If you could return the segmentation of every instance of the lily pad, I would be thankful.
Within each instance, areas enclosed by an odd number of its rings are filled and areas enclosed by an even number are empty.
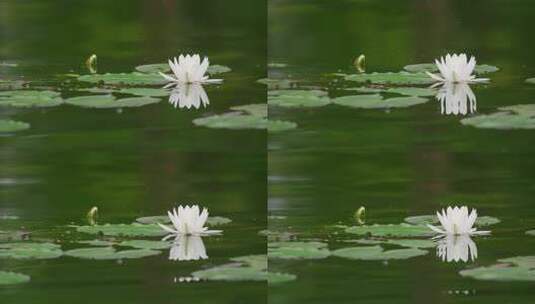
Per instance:
[[[459,274],[464,277],[469,277],[473,278],[477,280],[504,281],[535,281],[535,270],[523,267],[515,266],[511,267],[503,264],[499,264],[486,267],[481,267],[470,269],[460,271]]]
[[[274,243],[268,243],[268,254],[269,258],[284,259],[321,259],[326,258],[330,255],[330,251],[326,247],[326,243],[316,242],[278,242]]]
[[[0,133],[7,133],[20,131],[25,130],[30,128],[30,124],[23,122],[11,120],[0,120]]]
[[[419,85],[432,84],[434,80],[424,73],[411,73],[402,71],[397,73],[391,72],[382,73],[360,74],[354,74],[345,76],[345,80],[352,81],[363,83],[383,84],[402,85]]]
[[[284,273],[272,272],[268,272],[268,284],[277,284],[284,283],[296,280],[297,276],[292,274]]]
[[[98,235],[100,234],[110,236],[122,236],[135,237],[144,236],[148,237],[155,236],[163,236],[167,234],[162,228],[155,224],[145,224],[133,223],[131,224],[109,224],[89,226],[79,226],[75,229],[79,232]]]
[[[148,64],[137,66],[135,69],[140,72],[145,73],[156,73],[160,72],[165,73],[172,71],[168,63],[159,63],[157,64]]]
[[[128,250],[118,251],[111,247],[96,247],[92,248],[86,248],[69,250],[65,252],[65,255],[78,258],[87,259],[103,260],[118,259],[133,259],[156,255],[160,254],[162,252],[153,250],[143,249]]]
[[[357,108],[372,109],[389,108],[398,108],[409,107],[415,105],[424,103],[428,101],[428,99],[413,96],[409,97],[399,97],[395,98],[383,99],[380,95],[376,94],[372,95],[369,94],[365,95],[355,95],[339,97],[333,99],[333,103],[340,105],[352,107]]]
[[[268,113],[267,104],[247,104],[249,105],[244,105],[231,107],[231,110],[239,111],[243,111],[251,115],[256,116],[263,117],[267,117]]]
[[[266,270],[268,266],[267,261],[267,256],[263,254],[261,255],[251,255],[232,258],[230,259],[233,261],[243,263],[249,266],[250,267],[260,270]]]
[[[226,73],[231,71],[231,68],[226,66],[220,65],[210,65],[207,69],[207,73],[211,75]]]
[[[409,96],[424,96],[422,97],[430,96],[434,96],[436,93],[436,91],[432,89],[428,88],[407,87],[399,87],[395,88],[391,88],[386,91],[386,92]]]
[[[83,75],[77,78],[79,81],[95,83],[101,83],[113,85],[132,85],[130,86],[139,85],[162,85],[168,82],[161,75],[154,73],[145,73],[133,72],[131,73],[117,73],[95,74]]]
[[[137,97],[129,98],[117,99],[111,95],[93,95],[87,96],[74,97],[66,99],[66,103],[78,106],[86,107],[91,108],[115,108],[134,107],[138,107],[150,104],[159,102],[160,100],[155,98],[145,97]]]
[[[286,79],[284,79],[263,78],[256,81],[262,84],[267,85],[268,89],[268,90],[283,89],[288,89],[296,86],[296,82],[292,80]]]
[[[406,71],[415,73],[420,72],[429,72],[433,73],[438,72],[438,69],[436,65],[432,63],[424,63],[422,64],[413,64],[405,66],[404,68]],[[474,73],[478,74],[482,74],[495,72],[499,70],[499,68],[491,65],[483,64],[481,65],[477,65],[474,69]]]
[[[0,258],[27,259],[51,259],[60,257],[63,253],[60,246],[56,244],[50,243],[22,242],[18,242],[14,243],[6,243],[0,244]]]
[[[438,216],[434,215],[421,215],[419,216],[413,216],[405,218],[405,222],[416,225],[428,225],[428,224],[432,225],[439,224]],[[501,222],[498,218],[487,216],[483,216],[477,218],[474,224],[481,227],[493,225]]]
[[[98,246],[107,247],[111,246],[116,245],[116,243],[111,241],[103,240],[88,240],[86,241],[80,241],[77,243],[93,246]]]
[[[346,228],[345,232],[353,234],[362,235],[369,235],[377,237],[414,237],[429,236],[433,235],[432,231],[428,227],[421,225],[411,225],[403,223],[399,224],[388,224],[378,225],[365,226],[367,225],[359,226],[354,226]]]
[[[131,247],[139,249],[147,249],[158,250],[167,249],[172,247],[172,243],[164,241],[144,240],[128,240],[122,242],[118,244],[120,246]]]
[[[0,286],[7,285],[11,285],[25,283],[29,282],[31,278],[27,275],[19,273],[12,272],[0,271]]]
[[[485,115],[479,115],[462,119],[461,122],[464,126],[465,125],[473,126],[477,128],[492,129],[500,129],[504,130],[513,129],[535,129],[535,116],[523,115],[515,114],[507,112],[496,112],[496,113]]]
[[[384,243],[388,244],[392,244],[404,247],[415,248],[432,248],[436,246],[436,243],[431,240],[427,239],[391,239],[393,240],[388,240]]]
[[[169,96],[170,92],[164,89],[148,88],[137,88],[131,87],[133,88],[124,88],[118,91],[119,93],[135,95],[139,96],[152,97],[158,97]]]
[[[529,230],[525,232],[527,233],[526,234],[535,236],[535,230]]]
[[[535,104],[518,104],[520,105],[516,105],[503,107],[497,108],[501,111],[508,111],[516,113],[522,115],[533,117],[535,116]]]
[[[384,251],[381,246],[363,246],[361,247],[357,247],[345,248],[332,251],[332,255],[334,256],[351,259],[362,260],[379,260],[402,259],[407,259],[418,256],[425,255],[429,252],[428,251],[415,248],[403,249]]]
[[[3,105],[15,107],[52,107],[60,105],[64,102],[63,101],[58,92],[43,90],[45,91],[31,90],[17,90],[13,91],[6,91],[0,92],[0,105]]]
[[[201,279],[217,281],[266,281],[268,276],[267,271],[260,271],[257,269],[250,267],[238,267],[230,265],[230,266],[225,265],[223,266],[219,266],[204,270],[197,271],[192,273],[193,276]]]
[[[137,222],[143,224],[154,224],[159,223],[166,224],[171,223],[171,221],[168,216],[163,215],[161,216],[153,216],[141,217],[136,219]],[[211,226],[223,225],[232,222],[232,220],[228,218],[219,216],[210,216],[206,221],[206,225]]]
[[[500,262],[505,263],[509,263],[522,267],[531,269],[535,269],[535,256],[516,256],[518,257],[514,257],[497,260]]]
[[[273,133],[285,131],[297,128],[297,124],[293,122],[288,121],[276,120],[268,120],[268,132]]]
[[[265,118],[253,115],[244,115],[238,112],[231,112],[222,114],[199,118],[193,120],[193,123],[198,126],[202,126],[212,128],[237,129],[267,129],[268,120]]]
[[[324,106],[330,103],[330,100],[327,96],[327,92],[319,90],[277,90],[273,91],[268,91],[268,104],[283,107],[289,107],[293,108],[298,107],[319,107]]]

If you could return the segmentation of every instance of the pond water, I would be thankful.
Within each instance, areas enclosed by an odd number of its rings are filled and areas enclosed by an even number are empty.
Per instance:
[[[357,94],[352,88],[363,85],[330,74],[356,74],[352,61],[362,53],[366,58],[366,72],[399,72],[405,65],[426,63],[449,52],[464,52],[477,56],[478,62],[499,67],[499,72],[484,74],[492,80],[487,84],[470,85],[478,103],[463,109],[441,109],[441,103],[432,96],[410,107],[364,109],[332,103],[314,107],[296,106],[292,107],[270,106],[270,118],[296,122],[299,126],[294,130],[268,135],[269,227],[274,240],[321,241],[332,254],[303,255],[301,259],[270,256],[269,271],[292,273],[298,277],[294,281],[270,286],[268,303],[532,303],[533,295],[531,282],[482,280],[460,276],[459,271],[496,264],[498,259],[534,255],[535,237],[524,233],[535,226],[535,180],[533,156],[535,139],[530,129],[509,130],[483,129],[461,124],[462,118],[496,112],[498,107],[534,103],[535,85],[525,83],[526,79],[535,75],[534,43],[529,31],[535,12],[533,3],[525,0],[503,1],[296,1],[271,1],[268,23],[270,78],[279,79],[272,88],[322,89],[333,101],[337,97]],[[332,256],[336,249],[356,246],[361,237],[345,232],[344,227],[359,225],[353,216],[362,205],[366,208],[365,224],[399,224],[405,217],[430,214],[443,207],[458,204],[477,208],[479,214],[498,218],[500,223],[486,227],[492,231],[491,236],[471,238],[477,247],[477,258],[465,261],[443,262],[433,247],[425,249],[429,253],[405,259],[375,260],[351,259]],[[283,255],[276,244],[272,253]],[[382,245],[388,250],[401,247]]]
[[[92,53],[97,55],[97,73],[130,73],[139,65],[165,62],[167,58],[184,53],[199,53],[210,57],[211,63],[230,67],[232,71],[216,76],[225,79],[221,85],[204,86],[210,104],[197,108],[175,107],[168,102],[169,94],[157,97],[144,106],[97,108],[63,104],[52,107],[33,107],[1,106],[0,119],[21,121],[30,124],[29,129],[17,132],[0,133],[0,156],[2,167],[0,174],[0,226],[2,247],[13,234],[28,233],[31,241],[59,244],[63,251],[90,246],[81,244],[77,241],[111,238],[76,232],[74,225],[89,225],[85,215],[93,205],[99,207],[97,223],[130,224],[138,217],[161,215],[177,204],[197,203],[208,208],[211,215],[229,218],[232,222],[221,227],[223,235],[203,238],[207,259],[192,261],[170,261],[169,248],[149,257],[135,259],[88,260],[64,256],[52,259],[32,259],[0,258],[0,270],[21,273],[31,277],[30,283],[0,287],[1,303],[65,303],[90,301],[96,303],[173,303],[177,302],[208,303],[251,303],[266,296],[266,282],[242,281],[239,295],[225,281],[187,282],[192,272],[228,263],[230,258],[249,255],[265,255],[265,238],[258,232],[266,228],[266,130],[212,129],[193,125],[194,119],[224,112],[233,106],[266,102],[265,86],[255,82],[266,75],[266,10],[263,1],[198,1],[89,1],[85,2],[53,1],[2,1],[0,5],[0,67],[1,92],[23,88],[59,92],[64,100],[72,96],[95,95],[81,90],[104,86],[76,80],[76,76],[91,74],[84,62]],[[135,237],[134,239],[160,240],[159,237]],[[107,89],[120,90],[123,86],[112,86]],[[117,98],[136,96],[116,94]],[[161,88],[153,85],[140,87]]]

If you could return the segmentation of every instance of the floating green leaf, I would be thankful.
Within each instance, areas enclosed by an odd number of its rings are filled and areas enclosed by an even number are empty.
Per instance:
[[[138,88],[133,87],[129,88],[124,88],[118,91],[119,93],[135,95],[139,96],[152,97],[158,97],[169,96],[170,92],[169,91],[165,89],[147,88]]]
[[[162,85],[168,82],[161,75],[154,73],[145,73],[133,72],[131,73],[117,73],[95,74],[83,75],[77,78],[79,81],[95,83],[101,83],[115,85]]]
[[[171,222],[171,221],[168,216],[161,215],[163,216],[153,216],[141,217],[136,219],[137,222],[143,224],[154,224],[158,223],[167,224]],[[211,226],[223,225],[232,222],[232,220],[228,218],[219,216],[210,216],[206,221],[206,225]]]
[[[486,267],[479,267],[460,271],[459,274],[464,277],[470,277],[479,280],[502,281],[535,281],[535,270],[523,267],[513,266],[509,266],[502,264],[499,264]]]
[[[405,66],[404,69],[409,72],[417,73],[418,72],[429,72],[433,73],[438,72],[438,69],[436,65],[431,63],[423,63],[421,64],[413,64]],[[496,67],[491,65],[484,64],[482,65],[478,65],[474,68],[474,72],[477,74],[482,74],[495,72],[499,70],[500,69]]]
[[[296,280],[297,276],[292,274],[284,273],[272,272],[268,272],[268,283],[271,284],[278,284]]]
[[[17,90],[13,91],[4,91],[0,92],[0,105],[3,105],[17,107],[52,107],[57,106],[62,104],[63,102],[58,92],[43,90],[45,91],[31,90]]]
[[[28,276],[24,274],[12,272],[0,271],[0,286],[5,285],[10,285],[17,284],[26,283],[30,281],[30,276]]]
[[[339,97],[333,99],[333,103],[345,106],[368,109],[391,108],[396,108],[409,107],[415,105],[424,103],[428,101],[427,99],[413,96],[409,97],[399,97],[395,98],[383,99],[380,95],[376,94],[366,94],[364,95],[355,95]]]
[[[250,267],[260,270],[266,270],[268,266],[267,263],[267,256],[264,254],[260,255],[253,255],[243,256],[231,258],[232,261],[243,263],[249,266]]]
[[[332,255],[334,256],[351,259],[364,260],[379,260],[402,259],[407,259],[418,256],[424,255],[428,253],[428,251],[415,248],[403,249],[384,251],[381,246],[363,246],[359,247],[344,248],[332,251]]]
[[[65,255],[78,258],[87,259],[103,260],[116,259],[133,259],[156,255],[160,254],[162,252],[153,250],[143,249],[128,250],[118,251],[111,247],[96,247],[92,248],[85,248],[69,250],[65,252]]]
[[[145,97],[136,97],[130,98],[116,99],[111,95],[92,95],[90,96],[86,96],[74,97],[66,99],[66,103],[79,106],[93,108],[115,108],[134,107],[138,107],[150,104],[159,102],[160,100],[155,98]]]
[[[319,242],[277,242],[273,243],[268,243],[268,254],[269,258],[284,259],[322,259],[327,257],[330,255],[330,251],[326,248],[326,244]]]
[[[22,242],[18,242],[14,243],[6,243],[0,244],[0,258],[27,259],[51,259],[60,257],[63,253],[60,246],[56,244],[50,243]]]
[[[101,246],[106,247],[115,245],[116,243],[112,241],[102,240],[89,240],[85,241],[80,241],[77,243],[93,246]]]
[[[391,88],[386,91],[386,92],[409,96],[432,96],[436,94],[436,91],[430,88],[405,87],[399,87],[395,88]]]
[[[212,128],[237,129],[266,129],[267,127],[268,120],[262,117],[251,115],[244,115],[238,112],[231,112],[222,114],[199,118],[193,120],[193,123],[198,126],[202,126]]]
[[[293,129],[297,128],[297,124],[293,122],[288,121],[276,120],[268,120],[268,132],[273,133],[285,131]]]
[[[388,224],[378,225],[365,226],[367,225],[349,227],[345,229],[345,232],[360,235],[369,235],[377,237],[410,237],[429,236],[433,234],[431,230],[427,227],[422,225],[411,225],[403,223],[399,224]]]
[[[140,72],[145,73],[156,73],[160,72],[165,73],[172,71],[168,63],[159,63],[157,64],[148,64],[137,66],[135,69]]]
[[[418,85],[431,84],[435,81],[424,73],[410,73],[402,71],[396,73],[390,72],[382,73],[360,74],[354,74],[345,76],[345,80],[358,82],[365,83],[382,84],[405,85]]]
[[[30,124],[24,122],[9,120],[1,120],[0,118],[0,133],[7,133],[20,131],[25,130],[30,128]]]
[[[520,267],[528,268],[531,269],[535,269],[535,256],[518,256],[514,257],[497,260],[500,262],[504,263],[508,263],[516,265]]]
[[[388,240],[384,243],[388,244],[392,244],[404,247],[415,248],[432,248],[436,246],[436,243],[431,240],[427,239],[390,239],[392,240]]]
[[[211,226],[215,226],[224,225],[229,223],[233,221],[232,220],[228,218],[219,216],[210,216],[212,217],[208,217],[206,221],[206,225]]]
[[[276,90],[268,92],[268,104],[283,107],[319,107],[324,106],[330,103],[330,100],[327,96],[327,92],[319,90]]]
[[[251,115],[256,116],[263,117],[267,117],[268,113],[267,104],[250,104],[246,105],[236,106],[231,107],[231,110],[238,111],[243,111]]]
[[[154,236],[163,236],[167,234],[162,228],[155,224],[147,224],[133,223],[131,224],[110,224],[87,226],[79,226],[75,229],[79,232],[98,235],[100,234],[110,236],[128,236],[132,237],[145,236],[149,237]]]
[[[535,129],[535,116],[522,115],[505,112],[496,112],[496,113],[485,115],[479,115],[462,119],[461,122],[464,126],[465,125],[473,126],[477,128],[492,129],[501,129],[505,130],[510,129]]]
[[[296,82],[292,80],[286,79],[275,79],[265,78],[257,80],[257,82],[268,86],[268,90],[281,89],[288,89],[296,86]]]
[[[158,250],[167,249],[172,247],[172,243],[164,241],[144,240],[128,240],[122,242],[118,244],[120,246],[131,247],[139,249],[149,249]]]
[[[226,66],[220,65],[210,65],[207,69],[207,73],[211,75],[213,75],[230,72],[231,70],[231,68]]]
[[[438,217],[435,215],[421,215],[419,216],[413,216],[405,218],[405,222],[416,225],[434,225],[439,223]],[[487,216],[481,216],[476,219],[475,224],[477,226],[488,226],[500,223],[500,221],[498,218]]]
[[[200,279],[219,281],[266,281],[268,276],[267,271],[260,271],[257,269],[250,267],[243,267],[229,266],[223,265],[225,266],[219,266],[204,270],[193,272],[192,275]]]
[[[521,104],[517,105],[502,107],[497,108],[501,111],[510,111],[520,115],[524,115],[528,116],[533,117],[535,116],[535,104]]]

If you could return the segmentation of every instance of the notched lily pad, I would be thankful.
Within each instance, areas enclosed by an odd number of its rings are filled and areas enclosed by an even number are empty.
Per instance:
[[[272,272],[268,272],[268,284],[277,284],[284,283],[296,280],[297,276],[293,274],[284,273]]]
[[[364,83],[381,84],[404,85],[419,85],[432,84],[434,80],[424,73],[411,73],[402,71],[397,73],[391,72],[380,73],[362,74],[354,74],[345,76],[345,80],[359,82]]]
[[[6,243],[0,244],[0,258],[27,259],[51,259],[60,257],[63,253],[60,246],[56,244],[50,243],[22,242],[15,242],[11,243]]]
[[[326,258],[330,255],[330,251],[326,248],[327,244],[319,242],[275,242],[273,243],[268,243],[268,254],[269,258],[284,259],[321,259]]]
[[[386,224],[380,225],[380,224],[368,226],[365,225],[361,226],[354,226],[346,228],[344,232],[348,233],[360,235],[369,235],[377,237],[416,237],[429,236],[433,235],[432,231],[428,227],[421,225],[411,225],[402,223],[400,224]]]
[[[503,264],[499,264],[486,267],[481,267],[470,269],[463,270],[458,273],[464,277],[470,277],[477,280],[502,281],[535,281],[535,270],[524,267],[514,266],[509,266]]]
[[[30,128],[30,124],[23,122],[11,120],[1,120],[0,118],[0,133],[9,133],[13,132],[22,131]]]
[[[31,278],[27,275],[19,273],[12,272],[0,271],[0,286],[5,285],[11,285],[25,283],[29,282]]]
[[[249,105],[234,106],[230,108],[231,110],[238,111],[242,111],[254,116],[265,117],[267,117],[268,113],[267,104],[247,104]]]
[[[77,78],[79,81],[95,83],[101,83],[115,85],[162,85],[168,82],[161,75],[154,73],[145,73],[133,72],[131,73],[117,73],[95,74],[83,75]]]
[[[160,100],[155,98],[145,97],[135,97],[129,98],[117,99],[111,95],[92,95],[90,96],[86,96],[74,97],[66,99],[66,103],[73,105],[84,107],[93,108],[117,108],[134,107],[138,107],[159,102]]]
[[[383,99],[381,95],[375,94],[367,94],[365,95],[354,95],[339,97],[333,99],[333,103],[340,105],[352,107],[357,108],[370,109],[393,108],[398,108],[409,107],[415,105],[424,103],[428,101],[428,99],[414,96],[408,97],[399,97],[395,98]]]
[[[145,236],[149,237],[154,236],[163,236],[167,234],[162,228],[155,224],[147,224],[133,223],[131,224],[109,224],[89,226],[79,226],[75,229],[79,232],[98,235],[102,234],[108,236],[127,236],[132,237]]]
[[[10,106],[15,107],[22,107],[26,108],[31,107],[52,107],[60,105],[63,103],[60,93],[52,91],[45,90],[41,91],[35,90],[16,90],[12,91],[0,91],[0,105]]]
[[[479,115],[462,119],[461,122],[464,126],[465,125],[473,126],[477,128],[490,129],[500,129],[504,130],[513,129],[535,129],[535,116],[525,115],[521,115],[508,112],[495,112],[497,113],[489,114]]]
[[[434,215],[422,215],[418,216],[413,216],[405,218],[404,221],[411,224],[418,225],[428,225],[428,224],[432,225],[439,224],[438,216]],[[488,226],[500,223],[500,221],[498,218],[487,216],[482,216],[477,218],[474,224],[481,227]]]
[[[351,259],[362,260],[380,260],[403,259],[407,259],[418,256],[426,255],[428,251],[415,248],[402,249],[398,249],[394,250],[384,251],[381,246],[363,246],[359,247],[344,248],[332,251],[332,255],[334,256]]]
[[[128,250],[118,251],[111,247],[96,247],[92,248],[85,248],[69,250],[65,252],[65,255],[78,258],[87,259],[103,260],[120,259],[133,259],[156,255],[160,254],[162,252],[153,250],[143,249]]]
[[[423,63],[421,64],[413,64],[405,66],[404,69],[409,72],[417,73],[420,72],[429,72],[433,73],[438,72],[438,69],[436,65],[432,63]],[[499,70],[499,68],[498,67],[486,64],[481,64],[483,65],[477,65],[474,69],[474,73],[478,74],[482,74],[495,72]]]

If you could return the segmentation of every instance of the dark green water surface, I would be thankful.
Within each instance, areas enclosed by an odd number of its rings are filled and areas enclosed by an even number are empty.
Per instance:
[[[474,239],[478,249],[478,258],[472,262],[445,263],[435,256],[435,249],[425,256],[396,261],[356,261],[333,257],[317,260],[270,260],[270,270],[288,272],[299,276],[296,281],[269,287],[269,303],[533,303],[533,283],[480,281],[459,276],[458,272],[463,269],[494,264],[500,258],[535,254],[535,238],[524,233],[535,226],[535,147],[535,133],[531,130],[504,130],[480,129],[459,124],[462,116],[442,116],[439,102],[432,97],[427,103],[407,108],[384,110],[379,109],[365,110],[331,104],[320,108],[289,108],[270,107],[270,117],[298,122],[298,129],[268,136],[269,198],[268,206],[270,215],[287,217],[269,220],[269,230],[291,232],[297,239],[325,241],[331,249],[352,246],[341,241],[357,238],[343,233],[334,233],[324,226],[336,224],[355,225],[353,214],[361,205],[367,209],[366,223],[400,223],[407,216],[433,213],[444,206],[460,204],[477,208],[479,214],[498,217],[502,222],[491,227],[492,236]],[[535,4],[530,1],[296,1],[270,1],[269,30],[269,61],[283,64],[287,67],[270,69],[270,77],[295,80],[298,86],[325,89],[332,98],[347,93],[337,89],[357,84],[337,82],[325,75],[333,72],[356,73],[351,61],[360,54],[366,54],[367,72],[399,71],[408,64],[429,62],[449,52],[465,52],[475,55],[479,62],[498,66],[500,71],[488,75],[491,79],[490,84],[472,86],[477,102],[477,113],[491,113],[501,106],[534,103],[535,86],[525,83],[524,79],[535,76],[534,43],[530,31],[535,15]]]
[[[265,88],[254,81],[265,76],[266,48],[266,3],[262,1],[58,1],[2,1],[0,5],[0,61],[19,64],[0,67],[0,78],[25,80],[32,85],[59,91],[66,97],[74,95],[73,89],[84,85],[57,75],[68,73],[88,74],[84,61],[92,52],[98,55],[98,73],[132,72],[136,65],[164,62],[169,57],[189,52],[209,56],[211,62],[231,67],[232,72],[221,75],[224,84],[204,87],[210,99],[209,107],[198,109],[175,109],[164,96],[159,103],[136,108],[114,109],[91,109],[66,105],[41,109],[0,108],[0,119],[11,119],[31,123],[31,129],[0,137],[0,213],[20,218],[0,221],[0,230],[21,229],[32,232],[32,236],[55,240],[68,249],[74,247],[69,240],[92,236],[75,234],[67,225],[87,224],[84,216],[92,206],[99,206],[99,223],[131,223],[136,217],[159,215],[177,204],[196,203],[208,207],[211,214],[231,218],[233,222],[223,227],[223,235],[203,239],[209,260],[181,262],[169,261],[167,250],[157,256],[120,262],[84,260],[66,257],[50,260],[0,260],[0,270],[17,271],[31,276],[31,283],[0,287],[1,303],[255,303],[266,298],[266,282],[243,282],[239,283],[211,282],[178,283],[175,279],[189,276],[194,271],[226,263],[233,257],[252,254],[265,254],[265,238],[257,234],[266,227],[266,132],[261,130],[225,130],[197,127],[192,124],[192,119],[225,111],[235,105],[265,102]]]

